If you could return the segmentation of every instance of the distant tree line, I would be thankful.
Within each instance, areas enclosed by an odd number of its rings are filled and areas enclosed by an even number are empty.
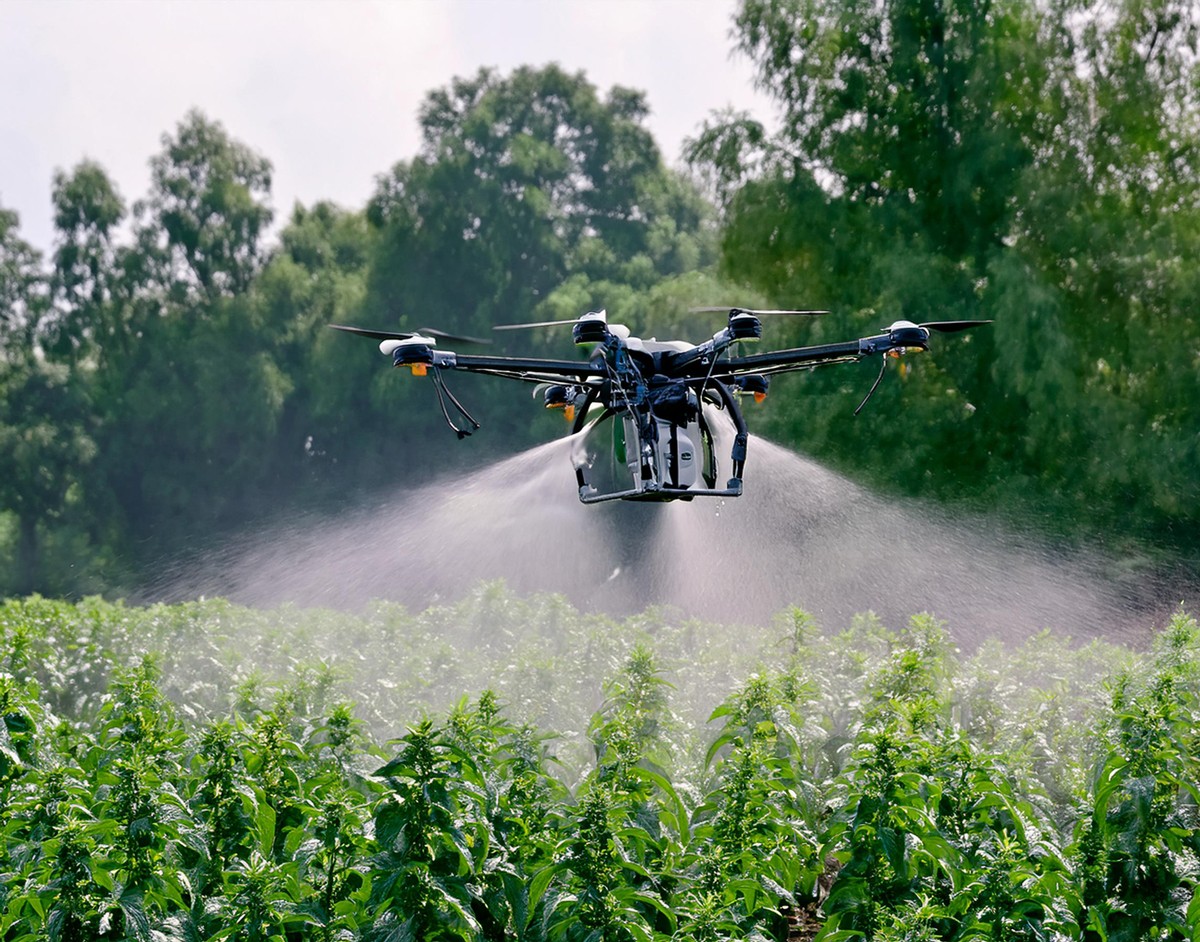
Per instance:
[[[366,207],[298,206],[272,239],[271,163],[196,111],[164,137],[147,195],[129,206],[101,167],[88,160],[54,177],[55,245],[45,258],[21,238],[16,214],[0,208],[0,581],[3,591],[121,591],[165,553],[298,503],[323,505],[527,446],[561,428],[522,396],[492,396],[487,381],[464,376],[460,389],[487,427],[465,447],[444,430],[429,386],[383,368],[373,345],[324,329],[330,322],[487,335],[492,324],[572,317],[602,306],[636,328],[706,337],[710,324],[684,325],[690,305],[765,303],[829,307],[834,317],[768,326],[772,342],[801,344],[875,332],[892,321],[991,318],[996,323],[899,362],[860,417],[851,412],[873,380],[873,364],[781,378],[753,427],[892,491],[1021,507],[1057,524],[1194,552],[1200,527],[1200,275],[1200,114],[1196,8],[1186,0],[844,3],[831,0],[743,0],[734,39],[780,108],[775,132],[746,115],[718,115],[689,145],[690,172],[667,168],[645,124],[648,106],[641,93],[617,87],[603,95],[582,76],[551,66],[460,78],[426,96],[419,153],[382,174]],[[561,334],[520,334],[520,350],[561,354]]]
[[[368,206],[352,212],[325,203],[295,207],[276,244],[269,245],[271,164],[200,112],[188,113],[152,159],[151,191],[130,209],[103,169],[90,160],[54,176],[54,253],[46,260],[20,237],[15,213],[0,214],[0,456],[0,541],[4,589],[64,592],[123,588],[170,552],[298,502],[334,504],[344,494],[393,485],[465,459],[477,464],[562,430],[522,396],[491,397],[486,386],[469,387],[466,397],[488,428],[464,448],[444,428],[429,386],[386,370],[374,345],[325,329],[336,322],[405,330],[425,326],[486,337],[491,325],[574,315],[605,305],[630,315],[659,302],[682,308],[711,296],[702,273],[715,267],[715,211],[684,174],[668,169],[644,124],[648,106],[640,93],[616,87],[603,97],[584,77],[551,66],[501,75],[486,70],[430,94],[420,115],[423,143],[419,153],[380,176]],[[527,335],[519,341],[535,351],[563,338]]]

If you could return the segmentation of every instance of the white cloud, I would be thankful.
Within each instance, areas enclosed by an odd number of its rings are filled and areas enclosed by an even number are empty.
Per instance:
[[[188,109],[197,107],[274,163],[274,202],[281,221],[296,200],[308,205],[324,197],[355,208],[369,197],[375,176],[416,151],[420,139],[416,113],[426,92],[487,65],[506,71],[519,65],[555,62],[572,71],[582,70],[603,91],[616,84],[646,90],[651,110],[650,127],[669,161],[711,111],[731,104],[766,114],[764,99],[752,90],[750,64],[732,55],[729,31],[736,0],[300,0],[105,0],[7,0],[0,4],[0,204],[21,213],[23,236],[45,250],[51,245],[50,192],[53,172],[90,157],[104,166],[130,204],[148,189],[148,161]]]

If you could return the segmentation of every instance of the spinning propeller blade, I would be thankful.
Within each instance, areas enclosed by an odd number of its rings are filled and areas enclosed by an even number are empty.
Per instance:
[[[351,326],[332,324],[328,326],[332,329],[338,330],[379,340],[396,339],[401,340],[410,339],[415,335],[410,332],[384,331],[367,329]]]
[[[479,338],[462,335],[457,335],[432,328],[421,327],[415,332],[422,336],[429,336],[446,340],[451,342],[490,345],[492,341],[486,338]]]
[[[933,330],[944,332],[957,332],[974,327],[992,323],[992,320],[959,320],[957,321],[950,321],[928,322],[920,324],[919,326]]]
[[[419,336],[439,338],[454,342],[480,344],[486,345],[491,344],[491,340],[448,333],[434,328],[419,328],[414,331],[386,331],[339,325],[327,325],[334,329],[379,340],[406,340]]]
[[[589,312],[579,318],[571,320],[558,320],[501,325],[495,325],[491,328],[495,331],[528,329],[550,327],[573,326],[581,322],[599,321],[607,324],[607,314],[605,310],[594,312]]]
[[[492,329],[495,331],[528,329],[550,327],[572,326],[578,321],[572,320],[556,320],[550,321],[500,325],[494,325]]]
[[[749,309],[732,306],[704,306],[687,309],[689,313],[711,313],[748,314],[756,316],[821,316],[831,313],[825,310],[757,309]]]

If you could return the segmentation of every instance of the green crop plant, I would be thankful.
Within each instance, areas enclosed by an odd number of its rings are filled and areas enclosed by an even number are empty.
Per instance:
[[[388,784],[389,795],[375,807],[374,828],[380,851],[373,862],[371,905],[377,913],[374,932],[402,931],[418,938],[470,938],[480,927],[472,906],[473,882],[487,853],[487,829],[478,812],[480,773],[472,758],[429,720],[423,720],[399,741],[400,753],[374,773]]]
[[[954,650],[951,628],[922,615],[895,632],[867,614],[828,634],[799,609],[729,644],[729,631],[655,609],[623,621],[578,614],[556,597],[520,599],[493,584],[455,604],[412,614],[382,603],[357,616],[311,610],[246,611],[221,600],[147,607],[8,599],[0,612],[0,942],[131,939],[137,942],[461,940],[467,942],[926,940],[1195,941],[1200,923],[1200,758],[1200,630],[1184,612],[1172,618],[1147,651],[1040,635],[1018,646],[989,643],[974,654]],[[495,619],[500,634],[477,647],[461,643]],[[515,689],[535,675],[538,689]]]
[[[1194,899],[1200,876],[1200,737],[1200,632],[1194,619],[1178,613],[1158,640],[1151,668],[1142,678],[1123,673],[1113,686],[1110,746],[1097,755],[1090,790],[1091,806],[1080,821],[1077,854],[1084,877],[1082,924],[1085,940],[1182,940],[1195,938],[1200,928],[1200,906]]]

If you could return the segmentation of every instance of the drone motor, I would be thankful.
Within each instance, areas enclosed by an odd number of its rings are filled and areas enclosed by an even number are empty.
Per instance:
[[[437,339],[415,335],[406,339],[387,339],[378,344],[381,352],[392,357],[394,368],[409,366],[414,376],[426,376],[429,367],[435,364],[434,349]]]

